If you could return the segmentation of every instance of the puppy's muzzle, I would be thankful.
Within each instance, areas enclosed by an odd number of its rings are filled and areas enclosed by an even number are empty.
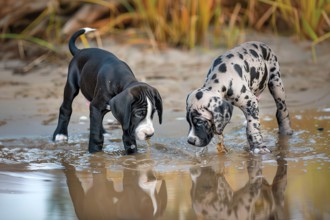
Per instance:
[[[153,136],[154,135],[154,131],[153,127],[147,127],[149,128],[145,128],[137,129],[136,132],[136,138],[140,140],[144,140],[149,138]]]
[[[189,137],[187,141],[188,143],[192,145],[196,145],[197,139],[196,137]]]

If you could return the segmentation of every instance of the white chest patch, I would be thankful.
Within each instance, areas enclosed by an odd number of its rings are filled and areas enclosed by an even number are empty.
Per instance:
[[[154,130],[153,123],[151,118],[152,110],[152,105],[151,101],[147,98],[146,97],[147,103],[147,112],[146,116],[140,123],[135,130],[135,134],[136,138],[140,140],[144,140],[148,137],[152,136],[154,134]]]

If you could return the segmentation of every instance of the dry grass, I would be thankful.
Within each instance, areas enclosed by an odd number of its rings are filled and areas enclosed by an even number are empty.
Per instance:
[[[330,38],[330,0],[251,0],[247,1],[237,0],[181,0],[177,1],[165,0],[140,0],[120,1],[118,9],[104,0],[85,0],[84,2],[101,5],[110,9],[109,19],[104,19],[95,24],[101,34],[116,33],[125,31],[127,27],[135,29],[156,48],[165,45],[190,49],[198,46],[207,47],[220,44],[231,47],[237,44],[245,30],[251,28],[260,31],[267,29],[279,33],[287,33],[294,34],[299,39],[310,39],[313,46]],[[1,38],[11,38],[30,41],[53,50],[55,45],[64,41],[60,31],[63,24],[57,13],[56,7],[51,5],[44,10],[19,33],[4,33],[0,35]],[[43,35],[35,36],[34,30],[43,25],[45,26]],[[140,34],[131,38],[142,38]]]

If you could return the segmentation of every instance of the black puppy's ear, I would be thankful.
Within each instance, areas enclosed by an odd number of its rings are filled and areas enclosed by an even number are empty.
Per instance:
[[[114,117],[119,121],[122,126],[123,131],[124,130],[128,130],[129,129],[131,113],[131,109],[133,101],[133,97],[130,92],[129,93],[126,89],[111,99],[109,103],[110,105],[110,109]]]
[[[156,109],[158,114],[159,122],[161,125],[162,121],[162,114],[163,112],[162,99],[159,93],[155,88],[154,90],[154,97]]]

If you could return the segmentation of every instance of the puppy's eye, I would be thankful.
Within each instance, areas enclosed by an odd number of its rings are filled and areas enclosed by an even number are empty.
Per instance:
[[[197,126],[203,126],[206,122],[202,120],[197,120],[196,125]]]
[[[139,111],[134,113],[135,117],[140,118],[141,118],[145,117],[146,113],[146,111]]]

